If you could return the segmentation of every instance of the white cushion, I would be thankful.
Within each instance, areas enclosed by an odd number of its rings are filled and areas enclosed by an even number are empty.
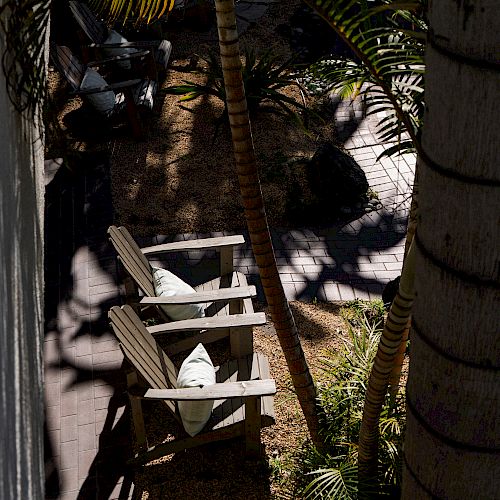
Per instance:
[[[177,388],[201,387],[216,384],[215,370],[211,360],[203,345],[200,342],[182,364],[177,377]],[[213,407],[214,400],[207,401],[178,401],[178,407],[183,425],[186,431],[190,436],[194,436],[200,432],[206,424],[210,417]]]
[[[85,95],[85,97],[99,113],[106,115],[112,112],[115,105],[115,93],[111,90],[94,93]],[[85,90],[102,87],[108,85],[105,79],[96,71],[88,67],[81,82],[80,89]]]
[[[133,48],[113,48],[103,49],[105,54],[109,57],[124,55],[132,53],[137,52],[138,49]],[[115,30],[110,30],[107,38],[104,42],[104,44],[114,44],[125,43],[129,41]],[[131,70],[131,64],[130,60],[126,59],[125,60],[115,62],[118,66],[125,70]]]
[[[147,79],[142,81],[134,87],[133,94],[133,98],[136,105],[145,107],[150,110],[154,109],[153,108],[154,102],[154,97],[156,93],[158,86],[157,81]],[[125,106],[125,96],[123,92],[117,92],[115,102],[120,109]]]
[[[172,296],[192,294],[197,292],[189,285],[169,271],[164,269],[153,267],[153,282],[156,296]],[[203,304],[181,304],[179,305],[163,305],[161,306],[169,318],[175,321],[195,318],[204,317],[204,308]]]

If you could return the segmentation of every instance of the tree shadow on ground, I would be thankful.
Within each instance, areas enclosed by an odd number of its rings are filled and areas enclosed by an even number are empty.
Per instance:
[[[94,357],[105,345],[109,335],[106,318],[106,309],[120,301],[117,292],[116,261],[108,246],[106,230],[112,218],[109,182],[109,163],[106,154],[82,154],[77,162],[73,157],[69,164],[62,164],[54,175],[47,179],[45,202],[45,344],[46,428],[45,436],[46,488],[48,498],[57,498],[74,489],[74,498],[108,498],[120,479],[128,473],[124,462],[130,454],[128,420],[126,413],[116,420],[117,410],[123,404],[124,380],[118,366],[105,370],[93,365]],[[106,385],[106,392],[114,395],[107,404],[106,398],[93,398]],[[96,457],[92,464],[87,462],[94,452]],[[121,488],[127,488],[127,480],[123,480]],[[99,442],[94,444],[93,435]]]
[[[244,440],[234,439],[205,445],[167,456],[136,471],[135,498],[141,498],[141,494],[146,490],[150,498],[168,498],[173,500],[217,498],[246,499],[270,499],[270,472],[267,465],[265,450],[262,461],[246,460],[244,456]],[[146,402],[144,406],[145,422],[148,433],[148,445],[154,445],[168,437],[167,429],[179,429],[179,424],[161,402]]]

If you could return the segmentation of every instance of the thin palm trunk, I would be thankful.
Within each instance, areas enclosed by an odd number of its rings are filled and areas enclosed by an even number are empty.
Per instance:
[[[402,334],[400,346],[396,355],[393,368],[390,375],[388,383],[389,385],[389,407],[394,408],[399,390],[399,387],[406,349],[409,336],[409,332],[411,325],[411,316]]]
[[[377,472],[379,431],[379,423],[381,411],[386,397],[389,380],[394,369],[404,334],[411,314],[411,310],[414,298],[414,247],[411,246],[404,264],[398,291],[390,308],[384,327],[369,379],[363,412],[363,416],[360,430],[358,451],[359,463],[360,484],[366,484],[363,480],[375,477]]]
[[[236,166],[247,224],[264,291],[279,340],[285,356],[298,399],[302,408],[312,440],[317,445],[322,445],[318,433],[318,418],[316,408],[316,390],[301,345],[296,325],[282,286],[277,267],[266,217],[256,162],[249,118],[241,71],[241,63],[233,0],[215,0],[221,57],[227,100],[227,106],[231,129]]]
[[[405,258],[408,253],[411,244],[415,233],[417,228],[418,210],[418,203],[419,199],[418,194],[419,189],[418,172],[418,166],[419,162],[417,158],[417,163],[415,167],[415,173],[413,183],[411,203],[408,219],[407,233],[406,237],[404,254]]]
[[[403,498],[498,498],[500,434],[498,429],[500,402],[500,350],[498,346],[500,299],[500,272],[498,254],[500,243],[498,216],[500,212],[500,176],[498,166],[498,127],[500,83],[498,56],[498,29],[500,14],[497,2],[486,0],[471,2],[442,1],[430,3],[429,17],[430,25],[426,59],[426,112],[423,131],[420,175],[419,225],[414,241],[417,245],[415,290],[417,295],[412,316],[410,369],[407,387],[407,425],[404,448]]]

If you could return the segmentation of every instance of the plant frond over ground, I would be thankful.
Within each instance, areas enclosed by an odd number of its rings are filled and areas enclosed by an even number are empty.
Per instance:
[[[353,58],[326,58],[313,65],[312,70],[316,76],[324,79],[343,97],[363,96],[367,107],[367,114],[383,112],[387,115],[379,122],[379,134],[382,141],[397,141],[396,145],[387,149],[383,155],[418,151],[424,110],[424,54],[427,26],[423,16],[426,0],[411,0],[407,2],[398,2],[383,0],[376,2],[349,0],[303,0],[313,9],[334,29],[336,33],[350,48],[353,54]],[[405,133],[410,139],[403,139]]]
[[[244,51],[244,56],[242,66],[242,74],[248,106],[250,113],[255,112],[263,104],[273,102],[280,111],[295,121],[300,123],[300,118],[297,114],[296,109],[306,112],[307,108],[301,103],[281,91],[286,87],[295,86],[300,86],[290,75],[293,64],[293,56],[281,63],[278,63],[279,56],[274,53],[273,49],[269,49],[258,57],[253,49],[246,47]],[[203,85],[190,81],[184,80],[182,85],[173,86],[166,89],[167,93],[181,96],[180,101],[186,102],[197,98],[203,95],[213,95],[225,103],[226,99],[222,67],[219,56],[211,50],[206,58],[199,56],[206,66],[195,71],[205,76],[206,81]]]
[[[43,102],[46,94],[46,69],[44,61],[46,36],[49,17],[50,1],[36,0],[10,0],[0,4],[0,27],[6,48],[1,55],[3,72],[6,78],[8,95],[15,108],[19,112],[28,112],[32,117],[39,109],[37,104]]]
[[[377,350],[382,330],[384,309],[381,301],[375,302],[351,301],[345,305],[341,313],[347,324],[348,334],[341,352],[328,354],[323,361],[324,381],[318,386],[321,428],[326,445],[326,452],[321,453],[311,447],[306,450],[302,463],[302,468],[309,481],[301,493],[304,498],[319,499],[351,499],[360,498],[361,492],[371,498],[387,495],[397,497],[401,480],[401,448],[405,426],[404,407],[404,395],[399,398],[395,408],[390,409],[388,404],[385,405],[380,421],[381,446],[379,457],[379,471],[376,480],[363,485],[359,484],[357,446],[362,417],[365,395],[371,369]]]
[[[118,20],[124,21],[130,18],[134,19],[137,24],[152,22],[169,13],[174,8],[175,0],[91,0],[90,5],[103,15],[111,22]]]

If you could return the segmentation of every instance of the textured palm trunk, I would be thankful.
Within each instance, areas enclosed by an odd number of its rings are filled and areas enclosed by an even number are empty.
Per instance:
[[[382,409],[386,396],[390,377],[395,367],[403,337],[410,317],[414,298],[415,254],[413,244],[406,257],[398,291],[390,308],[383,330],[378,349],[370,375],[366,394],[362,420],[359,437],[359,445],[358,449],[360,484],[365,484],[367,479],[375,478],[377,472],[379,431],[379,422]]]
[[[393,368],[389,377],[389,407],[394,408],[399,389],[400,380],[404,361],[408,338],[409,338],[409,332],[411,325],[411,317],[410,317],[402,334],[400,346],[396,355]]]
[[[422,141],[424,153],[419,171],[420,180],[419,224],[416,236],[416,298],[412,317],[410,370],[407,388],[407,426],[404,449],[403,499],[446,498],[498,498],[498,478],[500,474],[500,434],[498,425],[500,409],[500,351],[499,346],[500,276],[499,257],[500,172],[498,166],[500,140],[498,130],[500,83],[498,56],[498,28],[500,21],[498,2],[491,0],[464,1],[443,0],[430,3],[430,27],[426,61],[426,114]]]
[[[249,118],[241,71],[241,63],[233,0],[215,0],[219,40],[227,102],[236,166],[247,224],[264,291],[279,340],[285,356],[297,396],[303,411],[312,440],[317,445],[321,445],[318,433],[318,420],[316,408],[316,390],[301,345],[296,325],[281,283],[274,254],[265,212],[256,162]]]
[[[406,237],[404,254],[405,258],[408,253],[411,244],[417,227],[418,211],[418,205],[419,197],[418,193],[419,189],[418,170],[419,161],[417,158],[417,164],[415,168],[415,173],[413,183],[411,203],[408,219],[407,233]]]

